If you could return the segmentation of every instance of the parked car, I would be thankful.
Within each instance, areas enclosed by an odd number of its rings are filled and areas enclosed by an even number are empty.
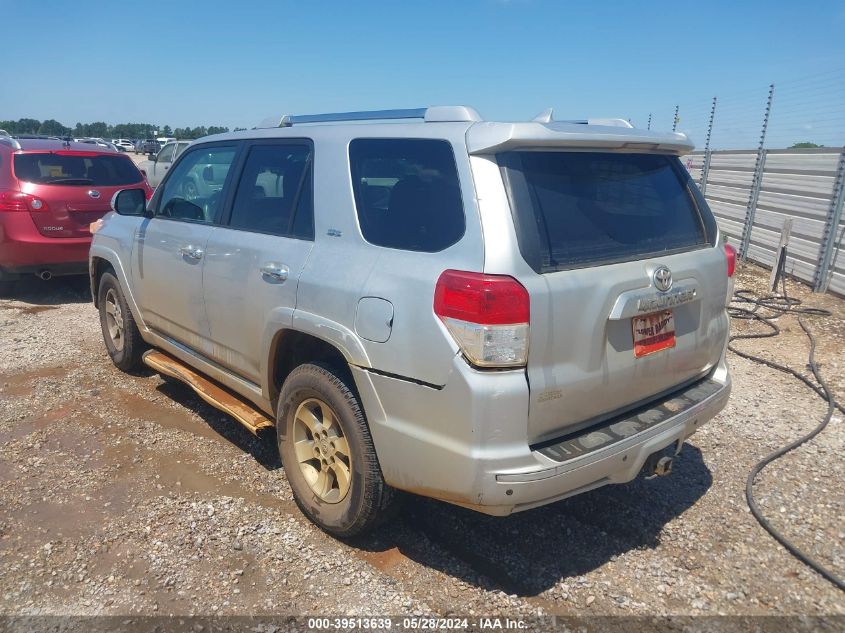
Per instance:
[[[79,138],[74,138],[73,141],[79,143],[91,145],[95,145],[101,148],[107,149],[115,152],[119,152],[119,149],[111,142],[101,138],[97,137],[83,137]]]
[[[87,269],[88,251],[91,240],[89,225],[109,211],[111,198],[118,190],[128,187],[139,188],[146,195],[153,193],[130,158],[91,145],[44,139],[15,139],[0,136],[0,285],[7,286],[24,275],[35,274],[45,279],[55,275],[84,274]]]
[[[638,130],[621,120],[554,122],[548,114],[528,123],[483,122],[471,107],[437,107],[428,109],[284,117],[280,127],[212,136],[193,143],[173,164],[148,204],[143,189],[121,191],[91,246],[90,275],[106,348],[116,366],[128,371],[142,362],[183,380],[255,432],[275,422],[282,464],[298,505],[313,522],[333,535],[348,536],[367,530],[388,515],[398,488],[497,516],[525,510],[605,485],[630,481],[642,471],[665,476],[685,440],[725,406],[731,386],[725,355],[735,252],[723,243],[711,210],[678,158],[694,148],[685,135]],[[199,173],[217,183],[192,198],[186,195],[184,182]]]
[[[160,144],[154,139],[144,139],[146,140],[139,141],[135,144],[134,149],[135,154],[155,154],[159,152],[161,148]]]
[[[153,187],[157,187],[172,164],[190,144],[190,141],[174,141],[164,145],[158,153],[147,160],[142,161],[137,165],[141,171],[146,177],[149,183]]]
[[[112,139],[111,143],[121,152],[134,151],[134,144],[128,139]]]

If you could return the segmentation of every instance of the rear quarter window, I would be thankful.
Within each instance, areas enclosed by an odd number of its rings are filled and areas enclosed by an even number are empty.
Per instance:
[[[349,146],[350,167],[358,221],[364,239],[375,245],[410,251],[435,252],[445,249],[460,240],[465,231],[465,219],[455,159],[451,145],[446,140],[414,139],[354,139]]]
[[[694,186],[676,157],[663,155],[601,152],[515,151],[499,154],[498,159],[507,188],[522,255],[536,272],[545,272],[653,257],[703,247],[715,241],[715,224],[705,204],[693,192]]]

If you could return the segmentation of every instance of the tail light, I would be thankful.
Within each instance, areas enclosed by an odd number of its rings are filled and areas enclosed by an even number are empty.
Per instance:
[[[45,201],[36,196],[17,191],[4,190],[0,190],[0,212],[4,211],[11,212],[25,212],[29,211],[40,212],[48,211],[49,207]]]
[[[727,264],[727,277],[732,278],[735,272],[736,266],[737,252],[735,248],[729,244],[726,243],[724,246],[725,255]]]
[[[436,286],[434,298],[434,312],[443,321],[451,335],[472,364],[484,367],[512,367],[525,365],[527,361],[530,313],[530,302],[527,290],[512,277],[450,270],[441,273]]]

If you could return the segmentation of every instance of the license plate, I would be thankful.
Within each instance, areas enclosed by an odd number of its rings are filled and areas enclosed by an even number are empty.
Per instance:
[[[675,346],[675,327],[672,309],[632,318],[632,325],[635,357],[639,358]]]

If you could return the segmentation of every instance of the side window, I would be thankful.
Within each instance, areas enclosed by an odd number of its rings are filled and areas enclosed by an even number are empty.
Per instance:
[[[238,186],[233,205],[229,225],[233,228],[282,236],[313,240],[313,215],[311,171],[311,147],[306,144],[256,144],[249,151]]]
[[[171,170],[163,186],[163,191],[157,205],[157,217],[205,223],[213,223],[216,217],[221,203],[223,186],[237,151],[235,146],[214,147],[200,146],[186,153]]]
[[[169,144],[162,148],[158,155],[156,159],[157,162],[172,162],[174,157],[173,156],[174,152],[175,144]]]
[[[455,159],[451,145],[446,140],[406,139],[355,139],[350,144],[349,152],[352,181],[358,218],[363,237],[372,244],[398,249],[425,252],[437,252],[459,241],[465,230],[465,220]]]

